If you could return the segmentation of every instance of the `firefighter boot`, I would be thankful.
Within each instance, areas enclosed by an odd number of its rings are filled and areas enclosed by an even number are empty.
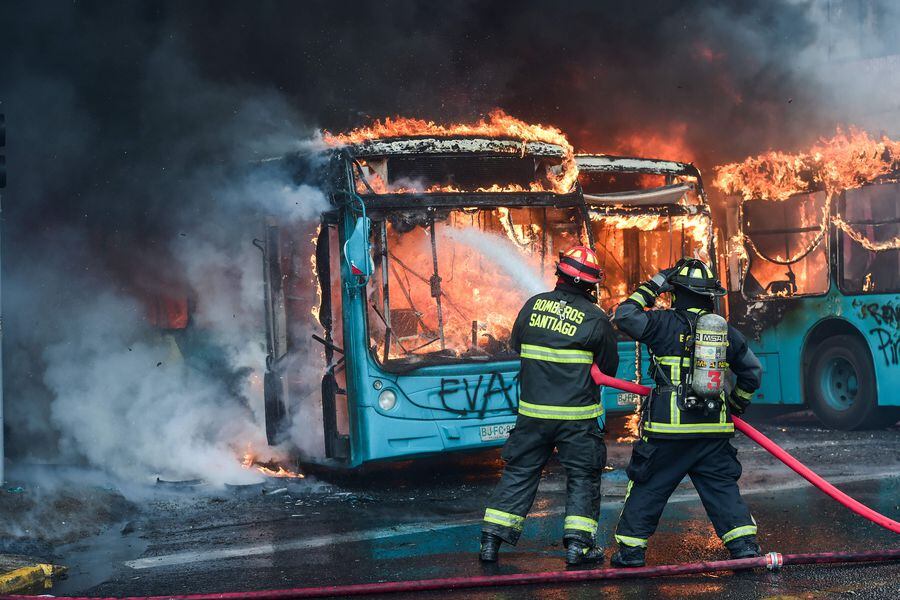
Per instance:
[[[625,567],[629,568],[636,567],[643,567],[645,564],[645,554],[646,550],[644,547],[620,545],[618,551],[610,558],[610,564],[615,567]]]
[[[486,532],[482,532],[481,540],[480,553],[479,557],[482,562],[496,562],[498,559],[498,554],[499,548],[502,542],[501,538],[491,533]]]
[[[729,550],[732,559],[737,559],[757,557],[762,555],[760,547],[757,542],[755,536],[750,535],[738,538],[727,543],[725,547]]]
[[[578,540],[570,540],[567,546],[566,555],[566,564],[572,566],[587,563],[593,563],[602,562],[604,558],[603,549],[594,545],[590,545]]]

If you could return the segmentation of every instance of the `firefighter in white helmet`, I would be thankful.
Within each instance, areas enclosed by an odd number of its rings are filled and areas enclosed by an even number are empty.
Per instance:
[[[627,472],[629,479],[625,502],[615,536],[619,549],[611,559],[613,566],[643,567],[648,539],[654,532],[670,495],[686,475],[690,476],[713,526],[734,559],[761,555],[756,539],[757,526],[738,489],[741,466],[729,441],[735,432],[731,414],[742,414],[760,385],[761,363],[747,346],[744,336],[715,313],[715,297],[726,294],[709,266],[697,259],[682,259],[672,268],[664,270],[642,285],[617,308],[613,322],[620,330],[647,346],[651,359],[651,373],[657,385],[641,409],[640,438],[635,444]],[[672,292],[672,309],[644,310],[652,308],[659,293]],[[736,377],[736,384],[729,395],[724,391],[724,380],[729,367]]]

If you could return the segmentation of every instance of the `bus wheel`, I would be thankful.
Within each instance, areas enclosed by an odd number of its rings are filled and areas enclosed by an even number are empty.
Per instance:
[[[878,427],[884,415],[878,410],[874,369],[865,343],[855,336],[839,335],[824,340],[816,349],[807,378],[808,402],[813,411],[822,423],[828,427],[843,430],[852,430]]]

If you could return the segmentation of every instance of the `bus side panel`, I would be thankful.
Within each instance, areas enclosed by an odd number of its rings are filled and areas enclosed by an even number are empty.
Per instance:
[[[802,353],[807,336],[818,320],[836,315],[835,303],[827,298],[799,298],[793,301],[794,305],[779,322],[766,328],[758,341],[748,339],[749,346],[760,360],[763,369],[761,386],[752,401],[757,404],[770,404],[801,405],[805,404],[803,377]]]
[[[373,460],[385,460],[451,451],[487,448],[502,445],[515,422],[518,403],[518,362],[509,362],[488,364],[444,365],[425,368],[416,373],[399,375],[385,372],[370,360],[368,364],[368,385],[361,387],[355,400],[360,414],[361,444],[353,459],[356,464]],[[395,406],[385,409],[379,404],[378,397],[386,391],[394,392],[397,399]]]
[[[900,394],[895,393],[900,386],[900,295],[876,294],[864,296],[843,297],[844,317],[855,326],[866,339],[871,352],[876,379],[878,403],[881,406],[900,406]]]
[[[844,296],[834,290],[829,295],[817,298],[798,298],[795,305],[778,324],[767,328],[758,341],[750,340],[750,346],[763,363],[763,385],[754,402],[761,404],[805,404],[803,380],[803,353],[809,334],[825,319],[838,319],[851,327],[867,340],[874,366],[879,405],[900,406],[900,396],[892,392],[900,386],[900,299],[896,295]],[[780,371],[780,397],[775,387]]]
[[[802,395],[798,393],[799,379],[795,377],[793,382],[784,381],[781,375],[780,355],[776,353],[758,353],[758,357],[762,366],[762,380],[761,385],[751,402],[758,404],[801,404],[803,400]],[[784,393],[783,387],[788,387],[788,393]]]
[[[376,460],[389,460],[462,450],[485,449],[503,445],[516,418],[513,414],[497,415],[480,419],[415,420],[389,417],[372,407],[360,408],[360,424],[363,431],[379,433],[364,437],[362,446],[354,450],[353,466]],[[483,439],[484,436],[493,436],[493,439]]]

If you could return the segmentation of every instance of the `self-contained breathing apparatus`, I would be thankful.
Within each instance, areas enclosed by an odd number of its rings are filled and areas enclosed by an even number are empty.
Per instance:
[[[655,378],[660,374],[676,395],[676,406],[683,411],[701,411],[706,415],[721,411],[724,400],[723,395],[727,370],[728,326],[724,318],[715,313],[691,309],[675,309],[674,314],[687,325],[687,331],[682,340],[678,372],[680,381],[675,382],[665,373],[656,357],[651,355]],[[723,295],[725,291],[706,264],[696,259],[681,259],[673,268],[666,281],[673,286],[682,287],[692,293],[711,297]]]
[[[675,382],[668,376],[656,356],[651,355],[654,377],[663,379],[665,386],[671,388],[676,395],[676,406],[683,411],[701,411],[705,414],[712,414],[720,411],[724,400],[722,396],[728,365],[726,358],[728,342],[728,326],[724,318],[714,313],[697,314],[679,310],[675,314],[687,324],[689,333],[684,336],[680,357],[682,366],[687,360],[688,368],[679,369],[681,376],[679,381]]]

